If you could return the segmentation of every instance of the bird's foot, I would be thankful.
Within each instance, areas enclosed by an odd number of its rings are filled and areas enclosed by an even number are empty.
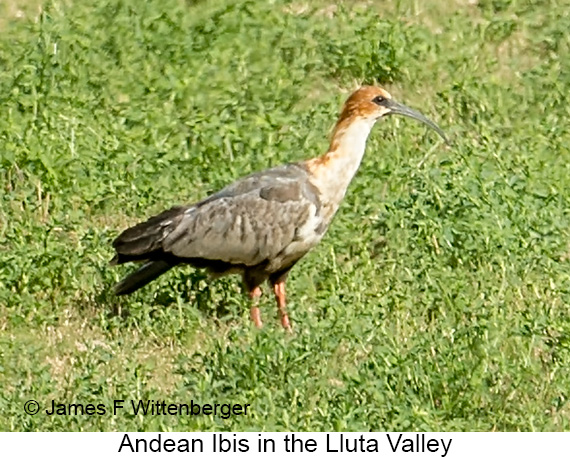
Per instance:
[[[280,311],[280,318],[282,327],[289,333],[292,333],[292,328],[291,326],[289,317],[287,313],[283,311]]]
[[[250,315],[252,320],[254,324],[257,328],[262,328],[263,324],[261,319],[261,315],[260,310],[258,306],[253,306],[250,311]]]

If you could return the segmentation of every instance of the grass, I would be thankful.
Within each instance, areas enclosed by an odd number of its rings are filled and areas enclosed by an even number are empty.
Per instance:
[[[570,426],[570,230],[570,135],[568,128],[570,81],[570,15],[567,2],[538,0],[343,2],[128,0],[9,3],[0,5],[0,52],[0,388],[0,430],[433,430],[568,430]],[[367,154],[338,215],[322,243],[293,270],[288,285],[295,335],[287,336],[278,326],[275,307],[267,293],[263,303],[266,327],[257,332],[248,321],[248,306],[236,277],[209,282],[203,272],[179,268],[132,296],[115,298],[109,289],[129,268],[109,268],[112,239],[124,228],[171,205],[195,201],[248,172],[318,154],[326,150],[328,133],[347,94],[360,83],[382,83],[400,100],[432,117],[454,140],[450,148],[419,124],[393,117],[374,128]],[[33,398],[46,409],[51,401],[111,405],[113,399],[251,403],[251,414],[229,418],[114,415],[72,416],[25,415],[22,405]]]

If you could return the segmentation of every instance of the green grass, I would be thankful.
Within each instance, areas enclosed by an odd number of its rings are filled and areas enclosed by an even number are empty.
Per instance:
[[[529,0],[332,2],[132,0],[46,2],[39,14],[36,0],[0,4],[0,169],[0,430],[477,430],[568,430],[570,426],[570,134],[568,130],[570,82],[570,10],[566,1]],[[110,286],[130,269],[109,267],[112,239],[125,227],[172,205],[195,201],[248,172],[323,153],[331,127],[344,99],[359,83],[382,83],[399,99],[434,119],[454,141],[449,148],[420,124],[392,117],[374,128],[363,163],[332,226],[322,243],[293,270],[287,286],[295,332],[291,337],[279,328],[275,305],[266,292],[263,303],[266,328],[257,332],[248,321],[248,305],[236,276],[210,283],[202,272],[180,267],[131,297],[115,298]],[[46,408],[50,401],[111,404],[116,399],[251,403],[251,414],[231,418],[148,416],[27,416],[22,405],[33,398]]]

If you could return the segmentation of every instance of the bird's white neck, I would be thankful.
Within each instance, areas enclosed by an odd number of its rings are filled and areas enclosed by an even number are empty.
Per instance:
[[[334,130],[329,151],[322,156],[308,161],[307,165],[314,177],[324,199],[337,208],[346,192],[347,188],[359,167],[365,151],[366,141],[375,122],[373,119],[356,116],[339,120]]]

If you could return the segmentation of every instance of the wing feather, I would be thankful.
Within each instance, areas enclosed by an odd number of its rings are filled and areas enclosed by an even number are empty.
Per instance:
[[[227,193],[215,199],[211,199],[188,209],[174,229],[163,242],[163,250],[181,258],[200,258],[250,266],[257,265],[264,261],[273,259],[294,242],[299,230],[318,209],[314,203],[314,196],[307,196],[302,182],[291,179],[272,179],[273,183],[259,187],[252,186],[248,191],[234,195]]]

